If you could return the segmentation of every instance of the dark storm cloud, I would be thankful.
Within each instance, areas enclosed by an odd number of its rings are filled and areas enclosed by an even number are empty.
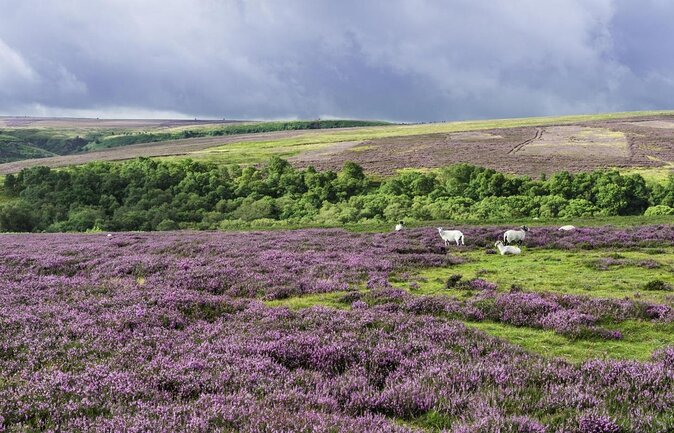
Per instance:
[[[224,0],[78,1],[0,0],[0,114],[156,115],[243,118],[310,118],[321,116],[421,120],[498,117],[641,109],[670,108],[674,89],[674,57],[670,53],[674,35],[670,28],[674,11],[670,1],[582,0],[526,0],[504,1],[481,0],[263,1]]]

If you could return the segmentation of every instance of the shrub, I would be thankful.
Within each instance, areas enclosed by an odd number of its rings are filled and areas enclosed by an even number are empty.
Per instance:
[[[644,213],[645,216],[649,216],[670,215],[674,215],[674,208],[666,205],[657,205],[648,207]]]
[[[670,291],[674,289],[671,284],[670,284],[658,279],[654,280],[652,280],[646,283],[643,287],[644,290],[657,290]]]
[[[174,221],[170,219],[164,219],[157,225],[156,229],[159,231],[165,231],[176,230],[179,228],[178,224]]]

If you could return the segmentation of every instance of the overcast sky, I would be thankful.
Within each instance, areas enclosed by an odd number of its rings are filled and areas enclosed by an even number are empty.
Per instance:
[[[674,108],[674,1],[662,0],[137,0],[0,0],[0,114],[27,115],[73,115],[99,117],[181,117],[259,119],[332,117],[383,119],[401,121],[428,121]]]

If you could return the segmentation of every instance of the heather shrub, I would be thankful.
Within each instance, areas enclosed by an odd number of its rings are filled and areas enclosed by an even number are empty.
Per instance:
[[[446,289],[451,289],[456,288],[463,277],[462,275],[458,274],[452,274],[447,280],[445,286]]]

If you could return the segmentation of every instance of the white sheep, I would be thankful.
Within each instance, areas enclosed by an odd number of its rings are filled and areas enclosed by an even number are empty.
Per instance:
[[[437,228],[440,236],[444,241],[446,247],[449,242],[456,242],[456,245],[464,245],[464,236],[462,232],[458,230],[444,230],[442,227]]]
[[[521,254],[521,250],[519,247],[511,246],[505,246],[502,241],[497,241],[495,244],[501,255],[512,254],[512,255],[516,255]]]
[[[513,243],[517,243],[521,245],[525,238],[526,234],[529,230],[528,226],[523,226],[517,230],[508,230],[504,233],[503,238],[503,243],[507,245]]]
[[[575,226],[571,225],[565,225],[563,226],[562,226],[557,230],[562,231],[568,231],[575,230],[576,228]]]
[[[402,230],[404,227],[403,221],[400,221],[395,227],[395,231],[397,232]]]

